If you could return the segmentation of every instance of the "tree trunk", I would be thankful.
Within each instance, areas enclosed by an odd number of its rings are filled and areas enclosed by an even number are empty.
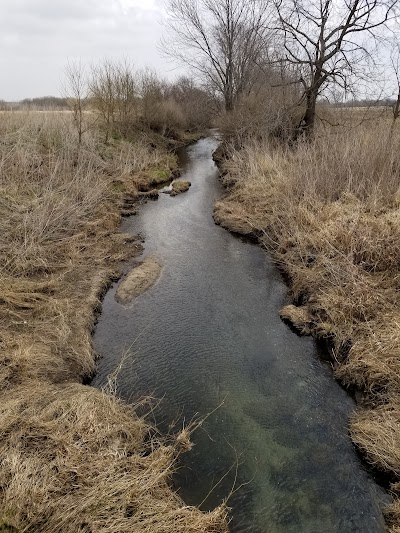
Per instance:
[[[234,107],[231,99],[225,99],[225,110],[226,112],[230,112],[233,111]]]
[[[311,87],[313,88],[308,89],[306,95],[306,109],[299,124],[296,129],[295,133],[294,140],[298,140],[301,136],[307,140],[311,140],[314,132],[315,121],[316,115],[316,106],[318,93],[318,89],[315,87]]]
[[[224,96],[225,112],[229,112],[233,111],[234,107],[234,101],[231,87],[227,86],[225,89],[224,94],[225,92]]]
[[[390,132],[390,137],[393,137],[394,130],[396,123],[397,120],[400,115],[400,86],[399,88],[396,102],[393,108],[393,118],[391,127]]]
[[[315,124],[316,110],[317,94],[318,94],[316,89],[311,89],[306,98],[306,110],[302,120],[303,126],[303,131],[306,138],[311,138],[313,134]]]

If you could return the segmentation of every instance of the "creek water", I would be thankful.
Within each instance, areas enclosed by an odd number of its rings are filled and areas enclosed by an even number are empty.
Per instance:
[[[223,193],[211,154],[219,142],[214,136],[195,143],[181,154],[182,178],[193,182],[190,191],[174,198],[161,193],[159,200],[143,206],[139,216],[126,219],[122,229],[133,234],[141,233],[145,239],[145,255],[156,255],[165,265],[158,283],[125,308],[115,301],[116,285],[107,293],[94,338],[95,350],[101,356],[93,385],[102,386],[128,348],[132,355],[125,363],[118,379],[118,394],[129,401],[150,394],[161,400],[153,412],[154,422],[161,431],[176,431],[196,417],[203,417],[219,406],[193,435],[194,449],[183,457],[173,482],[187,504],[198,504],[205,510],[213,508],[230,494],[231,532],[272,533],[378,533],[386,531],[381,508],[387,497],[360,462],[348,436],[348,419],[355,407],[352,399],[334,380],[330,367],[320,359],[312,338],[299,338],[279,319],[278,312],[287,299],[287,288],[269,256],[259,247],[234,236],[213,223],[213,202]]]

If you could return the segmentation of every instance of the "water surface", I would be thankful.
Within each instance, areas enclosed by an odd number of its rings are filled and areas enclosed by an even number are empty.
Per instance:
[[[139,216],[128,219],[122,229],[135,234],[139,232],[145,237],[145,255],[154,254],[163,261],[164,267],[159,282],[127,308],[114,300],[115,286],[107,293],[94,340],[95,348],[102,357],[94,384],[100,387],[120,361],[123,352],[130,348],[132,356],[125,364],[119,378],[118,389],[121,396],[129,400],[151,393],[162,400],[154,413],[154,421],[163,432],[187,424],[195,417],[204,416],[222,404],[193,436],[195,448],[182,459],[174,484],[187,502],[209,510],[234,491],[229,501],[232,511],[231,532],[260,533],[379,533],[385,531],[381,508],[385,496],[361,464],[348,437],[347,421],[354,408],[354,402],[334,380],[329,366],[320,360],[313,339],[297,337],[279,318],[278,311],[286,301],[287,289],[268,255],[257,246],[239,239],[212,223],[213,202],[223,194],[211,155],[218,141],[210,136],[187,149],[182,178],[193,182],[190,191],[174,198],[161,194],[159,200],[143,207]]]

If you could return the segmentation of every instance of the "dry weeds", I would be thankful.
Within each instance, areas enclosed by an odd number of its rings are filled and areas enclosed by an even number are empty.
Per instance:
[[[119,261],[137,253],[142,245],[132,237],[119,233],[120,211],[133,208],[140,197],[138,185],[147,171],[150,181],[154,173],[170,168],[172,161],[162,150],[151,148],[144,140],[131,143],[120,141],[103,145],[92,130],[79,150],[67,114],[2,114],[0,137],[0,401],[0,530],[12,532],[144,532],[226,532],[226,510],[222,507],[207,515],[186,505],[170,489],[168,483],[180,445],[177,441],[168,446],[159,442],[147,424],[112,394],[86,387],[78,382],[94,373],[95,365],[91,336],[96,311],[100,309],[100,299],[111,279],[116,277]]]
[[[314,142],[289,149],[259,143],[249,144],[225,163],[226,180],[230,187],[226,198],[216,204],[215,217],[218,222],[235,231],[260,235],[261,242],[272,251],[278,263],[288,275],[294,301],[300,308],[290,314],[293,321],[300,317],[299,328],[310,327],[314,335],[330,340],[332,344],[332,359],[337,377],[345,384],[364,391],[363,400],[351,421],[350,430],[353,440],[375,467],[400,481],[400,205],[400,154],[398,150],[400,132],[396,131],[392,138],[387,118],[362,125],[321,132]],[[398,499],[388,511],[388,519],[395,532],[400,530],[400,504]]]
[[[171,190],[162,191],[171,196],[176,196],[180,194],[188,191],[191,186],[191,182],[186,180],[174,180],[171,186]]]

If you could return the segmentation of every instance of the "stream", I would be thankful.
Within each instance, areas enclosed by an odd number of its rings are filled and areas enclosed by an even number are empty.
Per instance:
[[[139,215],[125,220],[121,231],[144,236],[145,255],[156,255],[164,264],[159,282],[127,307],[115,301],[116,284],[107,292],[94,337],[95,350],[101,356],[93,385],[101,387],[119,363],[124,352],[131,352],[118,377],[118,394],[129,402],[148,394],[160,400],[149,419],[163,432],[177,432],[192,420],[210,415],[192,437],[194,448],[181,459],[173,484],[186,503],[199,505],[205,510],[213,508],[230,494],[231,533],[383,533],[385,529],[382,508],[388,497],[362,465],[348,436],[348,420],[355,407],[354,401],[334,379],[329,365],[320,359],[314,341],[308,337],[299,337],[279,319],[278,311],[287,301],[287,288],[269,255],[256,245],[234,236],[212,222],[213,203],[224,193],[211,155],[219,143],[215,137],[208,137],[184,150],[181,155],[182,178],[192,182],[191,190],[174,198],[161,193],[159,200],[142,206]]]

